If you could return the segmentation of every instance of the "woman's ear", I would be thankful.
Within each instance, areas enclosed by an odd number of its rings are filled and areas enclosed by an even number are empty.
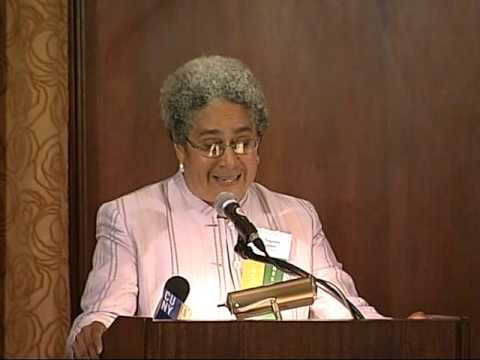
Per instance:
[[[185,159],[185,149],[183,145],[178,143],[174,143],[174,147],[177,159],[178,159],[179,164],[183,164]]]

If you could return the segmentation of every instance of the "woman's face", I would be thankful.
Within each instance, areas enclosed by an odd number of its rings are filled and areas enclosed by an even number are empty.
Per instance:
[[[221,192],[230,192],[235,194],[237,199],[241,199],[245,194],[248,188],[255,178],[259,161],[257,150],[247,154],[235,154],[231,147],[226,147],[225,152],[219,158],[209,158],[193,146],[209,145],[218,143],[229,144],[234,141],[258,138],[254,122],[251,118],[249,112],[244,106],[226,101],[215,100],[195,115],[193,126],[188,136],[190,143],[182,144],[175,144],[175,149],[178,160],[184,165],[184,175],[187,185],[192,193],[210,204],[214,202],[217,195]]]

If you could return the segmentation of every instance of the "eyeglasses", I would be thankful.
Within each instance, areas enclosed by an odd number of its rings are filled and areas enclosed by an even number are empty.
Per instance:
[[[197,150],[204,156],[210,158],[219,158],[224,154],[227,147],[232,148],[233,152],[238,155],[242,155],[249,154],[255,152],[258,147],[260,140],[257,138],[240,139],[240,140],[233,141],[229,144],[222,143],[204,144],[195,144],[191,142],[187,137],[186,142],[193,148]]]

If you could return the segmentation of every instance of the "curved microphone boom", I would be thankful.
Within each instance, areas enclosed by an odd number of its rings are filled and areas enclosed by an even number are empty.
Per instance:
[[[263,256],[256,254],[248,247],[245,254],[248,259],[249,259],[273,265],[284,272],[301,277],[306,278],[310,277],[314,279],[316,284],[326,292],[337,300],[349,310],[353,318],[357,320],[365,319],[363,315],[356,306],[352,304],[338,287],[334,284],[326,280],[318,278],[298,267],[284,260],[268,256]]]

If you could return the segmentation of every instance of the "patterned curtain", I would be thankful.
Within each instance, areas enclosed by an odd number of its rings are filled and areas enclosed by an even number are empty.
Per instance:
[[[69,285],[68,276],[68,178],[67,173],[68,101],[68,2],[64,0],[0,0],[0,6],[6,18],[1,21],[3,38],[0,42],[0,136],[0,193],[1,197],[0,228],[4,272],[2,281],[4,348],[4,357],[62,357],[70,319]]]

